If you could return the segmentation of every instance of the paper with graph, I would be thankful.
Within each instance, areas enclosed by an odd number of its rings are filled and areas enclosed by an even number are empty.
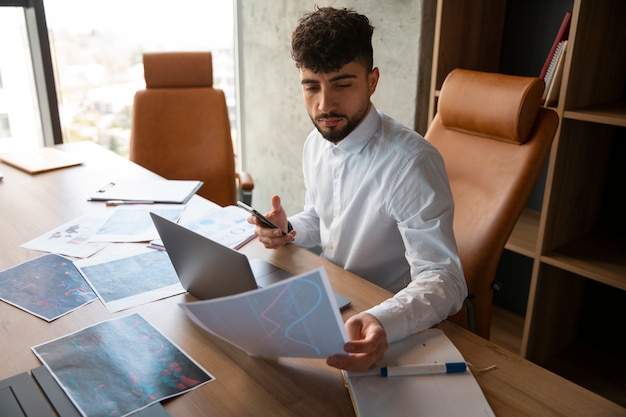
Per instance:
[[[156,403],[192,390],[215,378],[136,312],[130,315],[101,322],[31,348],[33,352],[46,367],[83,417],[122,417],[130,415],[148,415],[149,412],[134,413]]]
[[[343,346],[348,340],[341,316],[326,273],[322,267],[304,274],[293,277],[267,287],[231,296],[208,300],[179,304],[188,316],[202,328],[253,355],[273,357],[325,358],[335,353],[343,353]]]

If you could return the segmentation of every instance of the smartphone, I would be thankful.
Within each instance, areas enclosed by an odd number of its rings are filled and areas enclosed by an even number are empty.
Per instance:
[[[283,235],[287,235],[287,232],[283,230],[259,212],[248,205],[238,200],[237,205],[256,217],[267,227],[272,228],[279,229]]]

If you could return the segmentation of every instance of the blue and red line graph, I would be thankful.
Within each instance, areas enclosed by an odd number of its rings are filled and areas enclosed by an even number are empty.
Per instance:
[[[252,355],[276,357],[299,357],[324,358],[333,354],[343,352],[343,345],[347,340],[342,320],[324,269],[318,269],[308,273],[291,278],[274,285],[237,295],[216,299],[180,304],[186,313],[198,324],[206,330],[241,348]]]

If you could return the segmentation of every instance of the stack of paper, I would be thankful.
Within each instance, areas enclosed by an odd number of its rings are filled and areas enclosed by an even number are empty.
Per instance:
[[[158,203],[174,203],[183,204],[187,202],[203,184],[203,181],[187,180],[167,180],[163,179],[137,180],[122,179],[112,181],[104,185],[90,195],[88,200],[95,201],[136,201]]]

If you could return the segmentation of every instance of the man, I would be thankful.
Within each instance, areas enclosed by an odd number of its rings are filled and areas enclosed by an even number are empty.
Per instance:
[[[344,346],[346,353],[327,358],[328,365],[347,370],[364,371],[375,365],[383,356],[390,343],[435,325],[460,309],[467,291],[452,229],[453,203],[443,160],[435,148],[417,133],[376,110],[370,100],[379,80],[379,68],[373,67],[372,28],[367,17],[350,10],[324,7],[301,18],[292,38],[292,55],[299,71],[306,109],[315,127],[305,142],[302,160],[306,190],[304,211],[288,218],[277,195],[272,197],[272,211],[266,216],[289,234],[283,236],[279,229],[264,228],[253,216],[248,221],[257,224],[256,233],[266,248],[275,248],[291,242],[307,248],[321,244],[323,257],[366,279],[395,293],[394,297],[347,320],[345,324],[350,341]]]

